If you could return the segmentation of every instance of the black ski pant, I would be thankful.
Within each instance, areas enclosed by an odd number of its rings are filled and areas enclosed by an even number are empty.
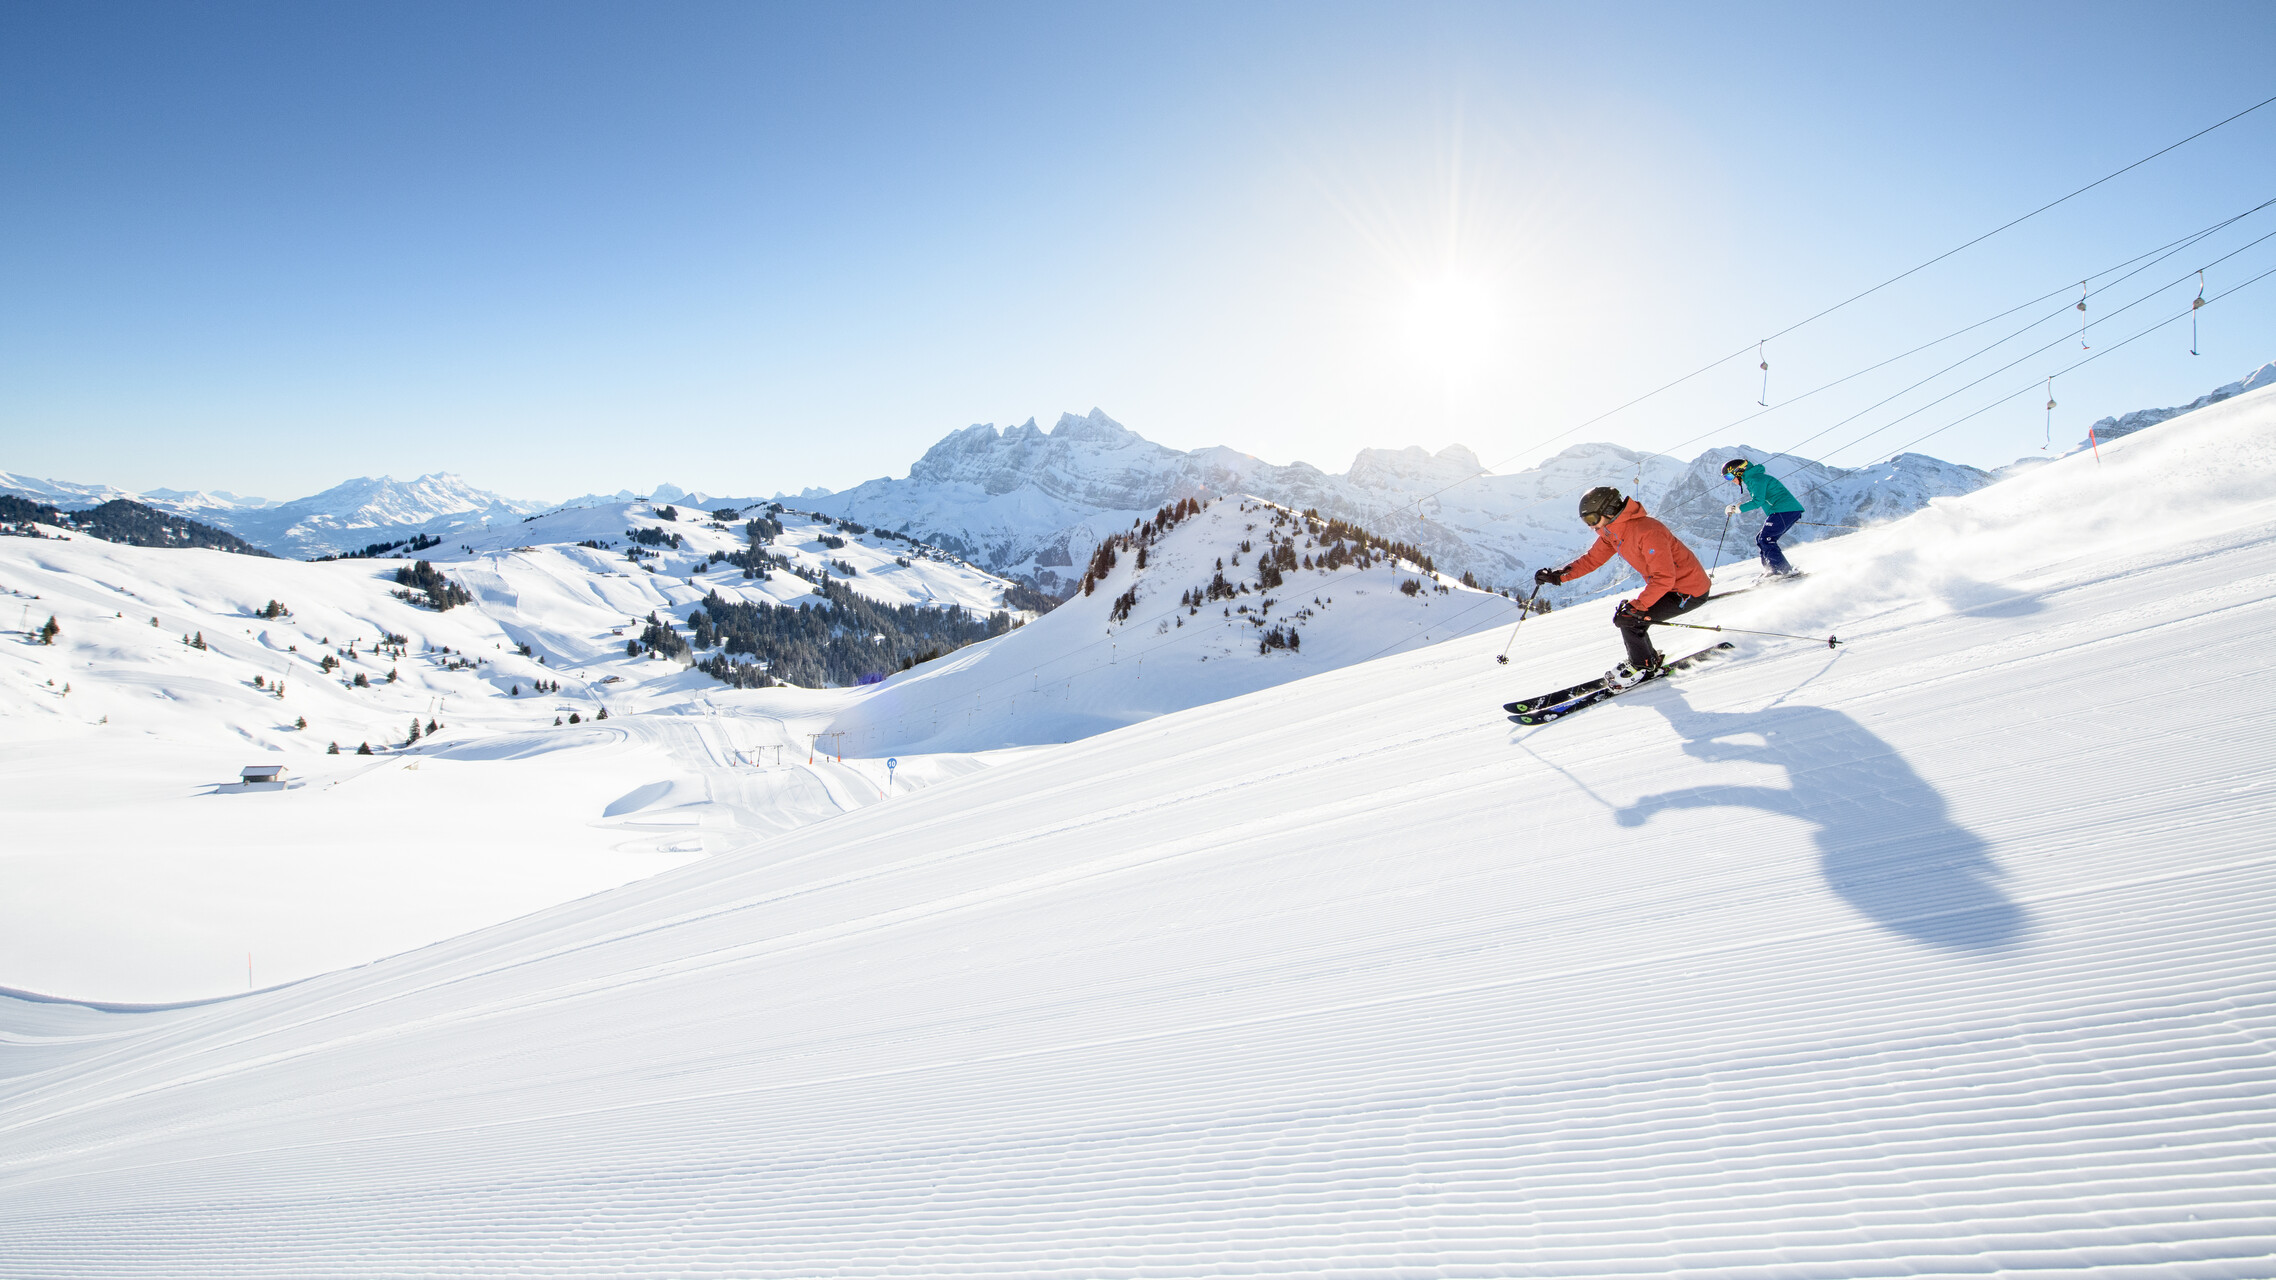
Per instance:
[[[1652,623],[1669,620],[1705,602],[1707,594],[1689,596],[1670,591],[1645,610],[1639,611],[1625,605],[1615,612],[1614,620],[1622,635],[1629,665],[1636,670],[1643,670],[1658,663],[1659,655],[1649,638],[1648,631]]]

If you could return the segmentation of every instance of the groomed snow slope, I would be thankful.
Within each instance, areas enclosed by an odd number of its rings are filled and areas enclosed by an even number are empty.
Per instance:
[[[2207,409],[1877,531],[1806,549],[1811,579],[1719,605],[1709,621],[1779,630],[1837,629],[1850,648],[1749,642],[1740,659],[1537,731],[1512,730],[1494,704],[1607,665],[1609,602],[1529,621],[1508,668],[1492,635],[1403,654],[1102,735],[385,963],[203,1008],[141,1015],[17,1003],[0,1006],[0,1276],[1321,1276],[2268,1276],[2276,1243],[2276,693],[2264,676],[2276,594],[2276,400],[2263,392]]]

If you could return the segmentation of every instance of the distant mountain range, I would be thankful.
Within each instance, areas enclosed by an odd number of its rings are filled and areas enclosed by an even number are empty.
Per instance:
[[[1469,574],[1486,587],[1528,584],[1534,568],[1570,561],[1592,538],[1573,515],[1579,495],[1596,485],[1613,484],[1668,521],[1706,555],[1723,531],[1725,505],[1735,491],[1718,473],[1728,457],[1772,458],[1770,452],[1739,445],[1714,448],[1689,461],[1598,442],[1572,447],[1531,468],[1508,474],[1489,474],[1468,448],[1363,450],[1340,476],[1301,462],[1280,467],[1224,447],[1180,452],[1150,442],[1094,409],[1087,417],[1064,415],[1049,433],[1030,422],[1003,432],[984,424],[953,433],[927,452],[905,479],[881,479],[802,504],[830,515],[917,534],[999,574],[1063,591],[1099,540],[1173,500],[1252,494],[1299,510],[1313,509],[1422,548],[1449,575]],[[1770,467],[1804,497],[1824,527],[1896,518],[1941,495],[1968,493],[1993,481],[1993,474],[1918,454],[1875,467],[1845,470],[1802,459],[1777,458]],[[1730,535],[1726,563],[1750,540],[1752,525]],[[1840,532],[1836,527],[1799,530],[1802,540]],[[1601,590],[1616,577],[1590,583],[1586,591]]]
[[[1068,588],[1096,543],[1173,500],[1245,494],[1347,520],[1421,548],[1448,574],[1470,573],[1485,586],[1529,587],[1534,568],[1567,563],[1592,540],[1574,514],[1579,495],[1600,484],[1616,485],[1676,529],[1706,559],[1747,560],[1759,516],[1726,523],[1724,508],[1737,492],[1719,470],[1733,456],[1765,462],[1810,508],[1789,542],[1806,542],[1908,514],[1940,496],[1958,496],[2049,459],[2027,459],[1993,472],[1913,453],[1862,468],[1842,468],[1741,443],[1717,445],[1687,460],[1600,443],[1576,445],[1533,467],[1507,474],[1489,474],[1467,447],[1362,450],[1341,476],[1301,462],[1281,467],[1222,446],[1183,452],[1153,444],[1096,409],[1086,416],[1063,415],[1048,433],[1032,420],[1004,431],[986,423],[949,434],[925,454],[903,479],[877,479],[839,493],[803,498],[799,506],[924,537],[1002,575],[1058,592]],[[2140,411],[2096,423],[2096,439],[2106,440],[2276,380],[2275,362],[2186,406]],[[1545,595],[1560,601],[1625,585],[1618,571]]]
[[[139,494],[104,485],[72,484],[0,472],[0,492],[51,504],[70,511],[124,499],[221,529],[271,553],[303,559],[356,550],[375,542],[406,540],[420,535],[445,539],[481,532],[493,524],[510,524],[555,505],[515,500],[472,487],[453,474],[435,473],[405,482],[386,477],[354,479],[314,495],[285,503],[219,491],[150,490]]]
[[[1845,469],[1739,444],[1716,446],[1687,460],[1600,443],[1576,445],[1524,471],[1493,475],[1467,447],[1365,449],[1341,475],[1301,462],[1280,466],[1223,446],[1181,452],[1152,442],[1095,409],[1081,417],[1065,413],[1048,432],[1031,420],[1006,430],[984,423],[949,433],[901,478],[880,478],[837,493],[811,488],[776,501],[932,541],[995,573],[1059,595],[1071,587],[1093,546],[1172,501],[1246,494],[1348,520],[1423,549],[1448,574],[1470,573],[1485,586],[1529,585],[1533,569],[1570,560],[1590,539],[1572,515],[1579,494],[1607,482],[1642,500],[1705,555],[1733,561],[1751,550],[1752,516],[1726,526],[1723,509],[1734,491],[1718,474],[1723,461],[1740,455],[1765,462],[1811,509],[1793,541],[1838,535],[1848,526],[1901,517],[1939,496],[1963,494],[2047,459],[2026,459],[1994,473],[1913,453],[1865,468]],[[542,512],[641,499],[696,507],[749,506],[763,499],[723,497],[669,485],[551,503],[506,498],[441,472],[406,481],[366,476],[288,503],[218,491],[151,490],[143,493],[0,473],[0,491],[72,511],[123,499],[215,526],[275,554],[306,558],[423,536],[450,542]],[[2184,406],[2141,410],[2095,423],[2095,439],[2106,441],[2276,380],[2276,362]]]

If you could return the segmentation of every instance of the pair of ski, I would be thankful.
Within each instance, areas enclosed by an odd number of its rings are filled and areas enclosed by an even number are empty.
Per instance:
[[[1612,687],[1604,676],[1537,697],[1504,704],[1504,709],[1516,723],[1529,726],[1547,724],[1659,679],[1702,665],[1733,649],[1733,642],[1723,641],[1681,658],[1669,661],[1634,684],[1622,687]]]

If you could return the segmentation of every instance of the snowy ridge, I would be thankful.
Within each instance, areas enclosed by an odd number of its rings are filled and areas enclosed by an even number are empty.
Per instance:
[[[75,510],[121,497],[221,528],[273,553],[300,559],[352,551],[376,541],[407,540],[417,536],[461,537],[492,524],[504,525],[543,508],[544,504],[507,499],[471,486],[455,475],[435,472],[404,483],[385,476],[356,478],[312,496],[283,503],[231,493],[158,489],[137,493],[108,486],[51,481],[0,472],[0,490]]]
[[[506,526],[541,508],[539,504],[513,501],[473,487],[450,473],[434,473],[406,482],[385,476],[357,478],[307,498],[265,506],[204,508],[199,517],[276,553],[305,558],[357,549],[372,542],[407,539],[421,535],[460,541],[493,525]]]
[[[2226,384],[2186,405],[2166,408],[2137,410],[2121,416],[2106,417],[2093,424],[2090,439],[2080,441],[2070,451],[2091,450],[2095,441],[2107,442],[2184,414],[2231,398],[2248,391],[2276,384],[2276,361],[2263,365],[2245,378]]]
[[[1062,605],[1023,628],[907,672],[841,714],[830,727],[845,734],[844,750],[870,757],[913,751],[966,751],[1062,742],[1303,678],[1384,655],[1508,625],[1519,615],[1516,603],[1445,579],[1377,548],[1365,554],[1366,564],[1343,560],[1325,523],[1255,498],[1200,503],[1190,516],[1159,512],[1144,523],[1138,546],[1125,546],[1109,569]],[[1260,560],[1285,541],[1289,565],[1266,587]]]
[[[2276,712],[2262,637],[2276,622],[2276,397],[2257,391],[1811,552],[1811,578],[1722,605],[1713,622],[1849,637],[1845,648],[1747,640],[1738,660],[1537,731],[1512,731],[1493,704],[1606,664],[1609,602],[1529,620],[1505,669],[1493,634],[1402,653],[1105,733],[382,963],[199,1009],[136,1016],[0,1001],[13,1075],[0,1083],[0,1275],[1095,1276],[1282,1275],[1847,1277],[2025,1275],[2264,1277],[2276,1235],[2267,1152],[2276,1139],[2276,852],[2267,839]]]
[[[107,485],[91,485],[45,479],[0,471],[0,492],[43,503],[74,509],[119,499],[146,500],[145,496]]]

